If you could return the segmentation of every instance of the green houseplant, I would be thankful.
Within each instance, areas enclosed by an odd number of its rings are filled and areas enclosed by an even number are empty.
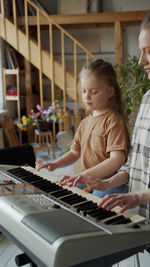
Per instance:
[[[132,131],[135,121],[140,104],[143,96],[150,88],[150,82],[147,77],[147,75],[143,67],[142,67],[138,65],[138,61],[139,59],[135,56],[129,56],[127,62],[121,65],[121,73],[122,74],[118,75],[118,80],[121,88],[123,101],[125,108],[126,115],[128,126],[130,133],[132,133]]]

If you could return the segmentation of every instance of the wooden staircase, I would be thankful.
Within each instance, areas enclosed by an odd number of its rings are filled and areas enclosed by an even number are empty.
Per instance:
[[[35,66],[39,71],[40,93],[40,103],[43,107],[43,83],[42,78],[43,74],[50,79],[51,83],[51,92],[52,98],[50,101],[53,103],[55,100],[55,84],[63,91],[63,100],[64,110],[66,110],[66,93],[75,101],[75,106],[76,124],[78,124],[78,110],[77,106],[79,102],[82,105],[77,89],[78,77],[78,49],[82,50],[85,54],[85,63],[87,63],[91,60],[95,59],[96,57],[66,31],[53,20],[43,11],[29,0],[24,0],[24,5],[25,27],[20,29],[17,20],[17,15],[16,0],[12,0],[12,11],[13,17],[7,18],[5,17],[4,6],[4,0],[1,0],[0,27],[0,36],[22,55],[25,58]],[[66,36],[72,42],[73,48],[73,61],[74,71],[72,72],[67,69],[65,64],[66,60],[65,55],[65,40]],[[41,23],[42,19],[47,20],[49,36],[49,51],[42,49],[41,44]],[[30,4],[36,12],[36,19],[37,23],[36,27],[37,31],[37,40],[34,40],[30,34],[29,23],[29,17],[28,13]],[[54,46],[53,29],[58,30],[61,37],[61,53],[60,60],[54,58],[54,54],[53,49]]]

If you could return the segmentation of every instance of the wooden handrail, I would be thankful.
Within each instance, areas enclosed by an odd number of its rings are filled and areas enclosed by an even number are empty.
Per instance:
[[[106,24],[111,25],[115,23],[117,21],[124,23],[137,21],[138,22],[142,21],[146,14],[150,12],[150,10],[140,10],[135,11],[131,11],[113,12],[101,12],[97,13],[77,14],[71,14],[47,15],[56,23],[60,25],[87,25]],[[29,16],[29,25],[33,26],[37,24],[36,23],[35,16]],[[19,16],[21,17],[18,18],[18,22],[20,26],[25,24],[24,17]],[[41,25],[47,25],[47,21],[42,16],[40,23],[41,21]]]

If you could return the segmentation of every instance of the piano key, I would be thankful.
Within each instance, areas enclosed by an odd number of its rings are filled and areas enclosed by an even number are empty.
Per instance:
[[[96,216],[96,219],[100,221],[107,219],[107,218],[115,216],[117,214],[113,211],[107,211],[103,213],[98,216]]]
[[[75,198],[67,201],[67,203],[73,206],[78,203],[81,203],[83,200],[82,196],[79,196]]]
[[[39,186],[45,183],[46,182],[47,184],[47,180],[42,179],[44,180],[38,179],[31,181],[31,182],[34,186],[34,183],[37,187],[39,184]],[[51,181],[50,183],[49,181],[49,185],[52,185]],[[30,180],[29,181],[30,183]]]
[[[73,194],[72,191],[65,189],[61,189],[63,190],[59,189],[59,191],[58,191],[51,193],[51,195],[57,198],[58,198],[68,195]]]
[[[78,196],[78,194],[70,194],[72,195],[62,197],[61,200],[65,202],[66,201],[70,199],[72,199]]]
[[[30,182],[29,183],[36,181],[43,181],[41,179],[33,177],[27,176],[29,177],[20,177],[21,179],[22,180],[26,182]]]
[[[104,222],[108,225],[122,224],[126,224],[132,221],[128,218],[126,218],[122,215],[121,215],[119,216],[118,216],[108,220],[109,221]]]
[[[42,184],[37,186],[38,188],[48,193],[55,191],[59,189],[59,186],[55,184],[53,185],[51,185],[47,183],[45,185],[44,183]],[[34,184],[35,186],[37,185],[35,184]]]
[[[87,201],[87,202],[77,205],[76,207],[78,211],[83,211],[87,210],[85,211],[93,209],[94,207],[94,209],[98,207],[96,203],[94,203],[91,201]]]
[[[97,218],[103,214],[104,215],[109,213],[104,209],[100,208],[95,209],[90,211],[86,211],[88,212],[86,213],[92,217]],[[117,214],[116,213],[112,213],[113,216]]]
[[[21,167],[17,167],[12,169],[11,170],[10,168],[9,173],[11,173],[15,175],[15,174],[18,175],[16,174],[20,175],[18,174],[23,173],[22,170],[22,168]],[[24,174],[28,172],[27,170],[23,169],[24,170]]]

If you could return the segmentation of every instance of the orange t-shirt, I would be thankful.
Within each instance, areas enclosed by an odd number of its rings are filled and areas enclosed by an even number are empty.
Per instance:
[[[125,125],[121,117],[115,112],[109,109],[109,111],[94,117],[90,115],[81,121],[78,128],[71,146],[71,149],[78,151],[80,151],[81,157],[81,163],[83,170],[88,169],[100,163],[106,159],[110,157],[109,152],[114,151],[120,150],[124,151],[127,157],[128,152],[126,132],[125,129]]]

